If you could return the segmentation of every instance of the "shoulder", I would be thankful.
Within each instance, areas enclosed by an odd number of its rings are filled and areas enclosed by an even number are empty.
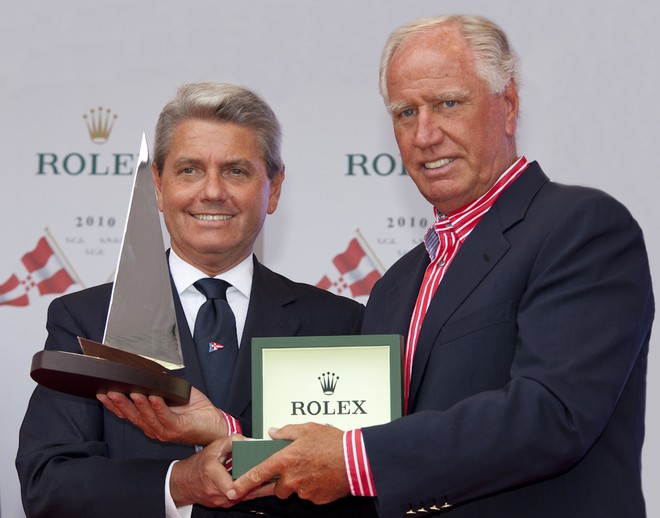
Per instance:
[[[627,212],[623,204],[611,195],[599,189],[593,187],[578,185],[571,185],[550,181],[542,187],[539,193],[540,199],[554,202],[558,202],[563,205],[574,206],[578,207],[583,203],[595,203],[608,205],[622,209]]]
[[[590,187],[548,182],[537,192],[520,221],[504,229],[504,237],[509,243],[512,256],[534,260],[535,272],[544,272],[563,267],[565,272],[585,264],[591,265],[591,272],[604,271],[614,265],[626,264],[626,269],[616,268],[617,274],[627,275],[631,278],[644,279],[648,278],[648,259],[642,230],[630,211],[617,199],[602,190]]]
[[[112,289],[112,284],[106,284],[85,289],[58,297],[51,302],[48,309],[46,326],[48,333],[45,348],[50,349],[60,349],[80,352],[76,337],[81,336],[97,341],[102,340]]]
[[[105,315],[108,311],[112,290],[112,282],[76,291],[56,298],[50,303],[48,313],[50,317],[64,311],[74,313],[96,314]]]
[[[590,187],[548,182],[543,187],[530,207],[528,215],[533,221],[546,225],[550,228],[569,228],[574,232],[593,232],[614,231],[639,233],[640,229],[630,211],[617,199],[604,191]]]
[[[537,163],[533,162],[528,170],[501,195],[503,204],[515,203],[520,199],[521,193],[529,193],[533,191],[531,207],[540,212],[554,216],[558,214],[574,211],[613,210],[616,215],[631,218],[630,214],[626,207],[611,195],[597,188],[579,185],[570,185],[551,181]]]
[[[533,220],[535,224],[550,224],[573,219],[579,214],[594,214],[598,215],[604,211],[612,211],[612,216],[629,220],[633,219],[626,207],[609,194],[597,188],[578,185],[569,185],[551,181],[537,162],[532,162],[529,166],[500,196],[484,219],[491,220],[495,217],[499,219],[502,228],[506,229],[522,220]]]
[[[532,162],[527,170],[503,192],[484,219],[490,223],[497,221],[496,225],[505,233],[511,232],[524,234],[534,239],[539,239],[555,231],[589,235],[592,231],[598,233],[611,228],[637,231],[638,227],[631,214],[625,206],[612,196],[599,189],[578,185],[569,185],[551,181],[536,162]],[[495,227],[486,224],[492,232]]]

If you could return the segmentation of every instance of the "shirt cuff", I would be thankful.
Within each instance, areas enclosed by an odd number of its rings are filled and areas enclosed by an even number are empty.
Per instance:
[[[343,450],[347,475],[350,487],[351,495],[358,496],[373,497],[377,496],[374,480],[366,450],[361,429],[356,429],[345,432],[343,436]]]
[[[182,506],[177,508],[172,498],[170,491],[170,479],[173,466],[177,461],[175,461],[170,464],[166,477],[165,484],[165,502],[166,518],[191,518],[193,506],[191,505]]]
[[[242,429],[238,420],[229,414],[219,409],[225,419],[227,424],[228,436],[238,433],[242,433]]]
[[[228,436],[238,433],[242,432],[240,424],[238,420],[229,414],[219,409],[225,419],[227,424]],[[232,456],[230,452],[225,461],[224,465],[227,471],[231,473],[233,465]]]

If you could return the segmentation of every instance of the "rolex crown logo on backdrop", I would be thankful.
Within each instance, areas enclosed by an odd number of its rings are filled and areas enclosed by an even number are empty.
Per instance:
[[[90,109],[89,113],[82,116],[85,119],[89,135],[92,141],[97,144],[103,144],[109,139],[115,119],[117,118],[117,114],[111,114],[111,110],[107,108],[104,110],[101,106],[97,109]]]

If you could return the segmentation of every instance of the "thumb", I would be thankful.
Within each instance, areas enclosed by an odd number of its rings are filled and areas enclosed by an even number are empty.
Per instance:
[[[286,440],[293,441],[300,438],[305,432],[309,430],[310,422],[305,424],[291,424],[278,428],[272,427],[268,429],[268,435],[275,440]]]

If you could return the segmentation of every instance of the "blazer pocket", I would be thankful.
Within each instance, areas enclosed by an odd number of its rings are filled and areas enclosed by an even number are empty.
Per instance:
[[[507,301],[498,304],[479,309],[457,319],[448,321],[442,329],[439,337],[441,342],[446,343],[476,332],[489,327],[512,321],[516,318],[517,312],[517,305],[512,301]]]

